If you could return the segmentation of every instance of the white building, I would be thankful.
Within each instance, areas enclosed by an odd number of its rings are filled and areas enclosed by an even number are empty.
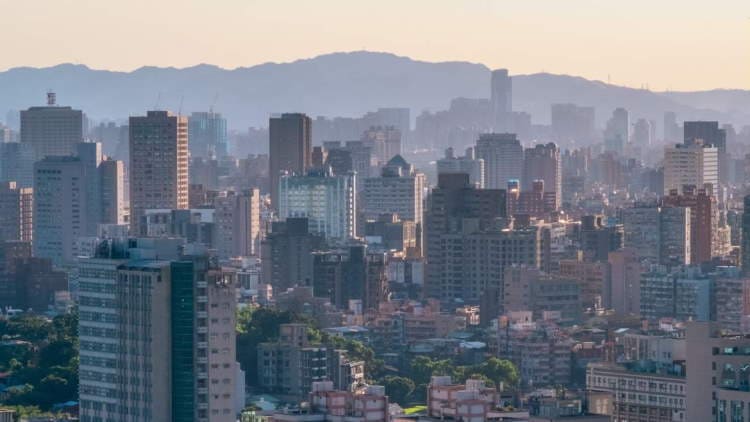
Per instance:
[[[670,190],[676,189],[681,192],[684,185],[702,187],[706,184],[711,184],[716,190],[719,180],[719,172],[718,149],[712,146],[704,146],[701,141],[690,145],[678,144],[671,147],[665,147],[664,158],[664,195],[669,194]]]
[[[355,174],[339,175],[333,175],[327,170],[309,172],[306,176],[287,175],[281,177],[279,184],[279,218],[284,219],[294,217],[304,217],[308,219],[310,233],[320,234],[328,238],[345,240],[355,237],[356,229],[356,197]]]

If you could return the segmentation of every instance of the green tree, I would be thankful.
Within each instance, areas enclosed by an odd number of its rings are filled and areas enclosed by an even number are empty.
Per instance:
[[[270,308],[263,308],[253,309],[245,308],[239,312],[237,319],[237,335],[236,339],[237,349],[237,358],[246,375],[246,382],[250,385],[257,385],[258,374],[257,369],[257,351],[260,343],[272,341],[278,338],[280,324],[298,322],[302,319],[290,313],[278,311]]]
[[[411,396],[415,389],[415,383],[410,379],[405,377],[395,376],[387,376],[383,379],[383,383],[386,393],[391,401],[395,402],[402,406],[408,405],[411,398]]]
[[[491,357],[477,367],[477,372],[487,377],[488,379],[493,381],[495,385],[499,387],[501,385],[513,386],[517,385],[519,378],[518,370],[514,364],[507,360]]]

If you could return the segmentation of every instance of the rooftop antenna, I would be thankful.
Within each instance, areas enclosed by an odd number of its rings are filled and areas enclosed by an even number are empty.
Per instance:
[[[158,92],[157,94],[157,98],[154,106],[154,110],[158,110],[159,108],[161,96],[161,92]]]
[[[56,104],[56,93],[50,89],[50,90],[47,91],[47,105],[50,106],[55,106]]]
[[[180,101],[178,111],[178,116],[181,116],[182,106],[183,108],[184,95],[182,95]]]

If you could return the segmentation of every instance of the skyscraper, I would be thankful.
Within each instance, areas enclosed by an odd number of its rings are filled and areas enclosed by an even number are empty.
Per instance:
[[[497,69],[492,72],[491,81],[491,101],[494,124],[493,125],[494,131],[500,133],[513,131],[512,122],[512,78],[510,77],[507,69]]]
[[[74,258],[74,243],[78,237],[85,236],[89,217],[87,212],[88,196],[84,168],[79,158],[71,156],[49,156],[35,164],[33,228],[33,256],[51,259],[56,266],[70,263]]]
[[[286,113],[278,117],[272,117],[269,122],[269,161],[271,204],[275,210],[279,211],[279,183],[281,175],[285,172],[289,174],[304,175],[311,166],[311,120],[307,115],[300,113]]]
[[[523,175],[523,148],[515,134],[507,133],[495,133],[491,134],[482,134],[477,141],[475,148],[476,158],[483,160],[485,169],[485,187],[491,189],[505,189],[509,180],[521,180]]]
[[[237,368],[235,345],[235,298],[236,274],[217,267],[205,253],[186,244],[189,255],[178,255],[179,242],[174,239],[129,239],[126,245],[116,241],[101,244],[95,258],[83,259],[79,262],[80,285],[80,404],[82,420],[183,421],[232,421],[236,420],[235,392]]]
[[[304,217],[308,219],[310,232],[321,235],[327,238],[342,240],[350,239],[356,237],[356,196],[355,175],[351,173],[344,175],[334,175],[326,168],[325,170],[310,170],[306,176],[296,175],[282,176],[279,182],[279,216],[283,219],[294,217]]]
[[[27,110],[21,111],[21,124],[20,135],[21,143],[30,144],[34,151],[35,162],[47,156],[66,156],[75,154],[77,144],[83,141],[83,123],[84,117],[82,111],[73,109],[69,107],[57,106],[55,94],[51,92],[47,94],[47,106],[32,107]]]
[[[140,221],[145,209],[188,209],[188,118],[181,116],[177,116],[165,111],[148,111],[146,116],[138,116],[130,117],[130,155],[130,185],[131,233],[136,234],[140,233]]]
[[[524,191],[528,191],[532,190],[534,181],[539,180],[544,181],[544,186],[545,192],[554,192],[555,196],[555,201],[554,208],[557,209],[562,205],[562,170],[560,150],[555,143],[549,143],[547,144],[538,144],[531,148],[525,149],[524,154],[522,186]]]
[[[719,175],[718,152],[717,148],[704,143],[700,139],[690,144],[678,144],[672,147],[665,147],[664,158],[664,195],[668,194],[674,189],[680,190],[686,185],[702,187],[709,183],[714,189],[718,189]]]
[[[191,157],[212,158],[220,158],[227,155],[227,121],[221,114],[211,111],[209,112],[193,112],[189,118],[188,128],[189,146]]]
[[[611,117],[608,121],[605,131],[605,137],[604,141],[606,150],[622,154],[625,144],[630,140],[630,123],[629,114],[627,110],[621,107],[614,110]]]

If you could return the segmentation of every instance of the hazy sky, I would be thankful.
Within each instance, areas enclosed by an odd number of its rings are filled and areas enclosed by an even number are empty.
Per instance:
[[[637,87],[647,84],[653,90],[703,89],[721,87],[750,89],[750,0],[297,0],[0,0],[0,42],[0,69],[21,66],[45,66],[66,62],[81,63],[97,69],[130,70],[145,65],[184,67],[205,62],[229,68],[252,65],[269,61],[284,62],[336,51],[362,50],[385,51],[429,61],[464,60],[483,63],[490,67],[506,67],[515,74],[543,71],[576,75]]]

